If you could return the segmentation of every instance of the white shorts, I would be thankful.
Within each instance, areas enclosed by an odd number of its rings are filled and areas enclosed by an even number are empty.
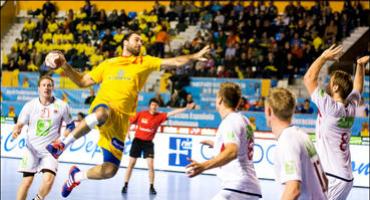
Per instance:
[[[261,198],[259,197],[254,195],[250,195],[243,193],[241,193],[233,191],[225,190],[224,189],[222,190],[216,194],[217,195],[213,197],[212,200],[257,200]]]
[[[328,178],[329,187],[328,190],[328,199],[331,200],[342,200],[346,199],[349,194],[351,189],[352,189],[353,183],[353,181],[348,182],[340,179],[329,176],[327,176]]]
[[[46,149],[44,150],[37,150],[31,147],[27,146],[24,149],[23,157],[21,161],[20,160],[20,165],[18,169],[18,173],[19,172],[37,173],[44,169],[50,170],[55,173],[57,172],[58,162]]]

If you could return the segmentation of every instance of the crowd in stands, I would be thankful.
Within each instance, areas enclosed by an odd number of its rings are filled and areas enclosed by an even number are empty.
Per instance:
[[[9,55],[4,55],[3,69],[7,70],[34,71],[46,70],[42,65],[45,54],[50,50],[57,49],[64,52],[69,62],[82,71],[89,70],[107,58],[120,55],[122,51],[122,41],[124,34],[130,30],[140,32],[144,43],[142,53],[163,57],[196,52],[206,44],[212,45],[212,52],[208,62],[198,62],[174,73],[188,74],[192,76],[254,78],[275,78],[279,79],[285,76],[292,78],[296,75],[302,74],[315,57],[319,54],[324,47],[344,38],[357,26],[366,25],[367,16],[358,0],[352,5],[346,1],[341,12],[332,12],[328,1],[316,1],[315,5],[310,8],[303,7],[299,1],[295,2],[291,1],[285,8],[284,13],[279,14],[277,8],[272,0],[268,3],[261,1],[256,2],[232,1],[223,5],[217,1],[203,2],[198,6],[192,1],[171,1],[168,7],[163,6],[158,1],[154,3],[153,9],[149,11],[145,10],[141,13],[114,10],[108,15],[106,11],[87,1],[78,13],[70,9],[63,19],[57,19],[58,8],[48,0],[42,8],[28,13],[38,19],[27,19],[22,30],[22,37],[16,40]],[[179,49],[173,49],[169,46],[170,51],[165,55],[165,46],[170,44],[170,40],[180,32],[185,31],[188,25],[200,25],[200,30],[192,41],[188,41]],[[178,21],[177,26],[171,29],[170,25],[171,21]]]
[[[184,67],[168,71],[173,74],[172,81],[178,83],[171,91],[172,96],[170,101],[162,104],[171,107],[180,107],[192,101],[192,97],[182,93],[181,88],[186,84],[187,76],[234,78],[271,78],[276,79],[287,78],[291,80],[303,74],[308,67],[324,48],[348,36],[355,27],[367,25],[367,14],[360,3],[356,1],[352,4],[345,0],[342,12],[333,12],[328,1],[317,1],[311,8],[303,7],[299,1],[295,2],[290,1],[283,13],[279,13],[273,1],[232,1],[221,5],[218,1],[202,2],[198,6],[192,1],[171,1],[168,7],[162,5],[157,0],[154,4],[152,10],[145,10],[140,13],[127,11],[123,8],[118,8],[109,13],[87,0],[77,13],[69,9],[63,18],[57,18],[58,8],[48,0],[41,9],[29,12],[33,17],[26,20],[21,34],[22,38],[17,38],[8,55],[3,55],[2,70],[39,71],[44,74],[48,71],[43,62],[46,55],[50,50],[59,50],[65,53],[68,62],[81,71],[90,70],[107,58],[122,55],[122,40],[125,34],[132,30],[140,33],[144,44],[140,53],[163,57],[167,57],[193,53],[201,49],[204,45],[211,45],[211,53],[207,62],[201,62],[191,63]],[[171,38],[175,38],[179,33],[185,31],[189,25],[197,25],[199,29],[192,41],[187,41],[178,49],[172,49],[170,45]],[[249,105],[247,100],[243,106],[247,110],[263,110],[263,98],[254,105]],[[309,113],[313,111],[304,104],[298,110],[303,113]],[[171,27],[169,23],[177,21],[176,27]],[[170,51],[165,53],[166,45]]]

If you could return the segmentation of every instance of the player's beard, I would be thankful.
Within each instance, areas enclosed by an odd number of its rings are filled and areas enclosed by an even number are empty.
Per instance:
[[[128,45],[127,47],[127,51],[129,51],[132,55],[137,56],[140,54],[140,48],[136,49],[133,47]]]

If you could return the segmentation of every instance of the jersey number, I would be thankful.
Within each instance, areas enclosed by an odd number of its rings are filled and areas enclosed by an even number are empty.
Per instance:
[[[342,133],[341,136],[341,142],[339,148],[340,146],[340,150],[344,152],[344,150],[345,152],[348,146],[349,138],[350,138],[348,133]]]
[[[251,137],[248,141],[247,146],[247,150],[248,154],[247,152],[248,158],[250,160],[254,159],[253,158],[254,148],[253,150],[254,146],[254,139],[252,138]]]
[[[318,160],[314,160],[313,163],[317,177],[318,177],[321,187],[324,192],[326,192],[328,188],[328,180],[324,172],[323,171],[319,160],[317,159]]]

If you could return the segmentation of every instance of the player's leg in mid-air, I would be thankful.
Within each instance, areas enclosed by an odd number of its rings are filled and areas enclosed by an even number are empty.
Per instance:
[[[117,172],[119,168],[123,152],[124,146],[124,141],[129,125],[129,116],[110,110],[108,118],[104,124],[99,127],[100,136],[98,144],[101,147],[103,155],[103,163],[82,172],[77,166],[72,166],[69,172],[68,178],[63,186],[62,191],[62,196],[67,197],[71,193],[72,189],[79,185],[81,181],[89,179],[93,180],[97,180],[106,179],[113,177]]]
[[[71,133],[62,141],[55,141],[47,146],[47,150],[57,159],[63,152],[65,148],[66,148],[76,140],[83,136],[93,129],[94,129],[96,125],[101,126],[106,122],[109,117],[110,113],[109,107],[105,104],[99,104],[93,109],[92,113],[85,117]]]

